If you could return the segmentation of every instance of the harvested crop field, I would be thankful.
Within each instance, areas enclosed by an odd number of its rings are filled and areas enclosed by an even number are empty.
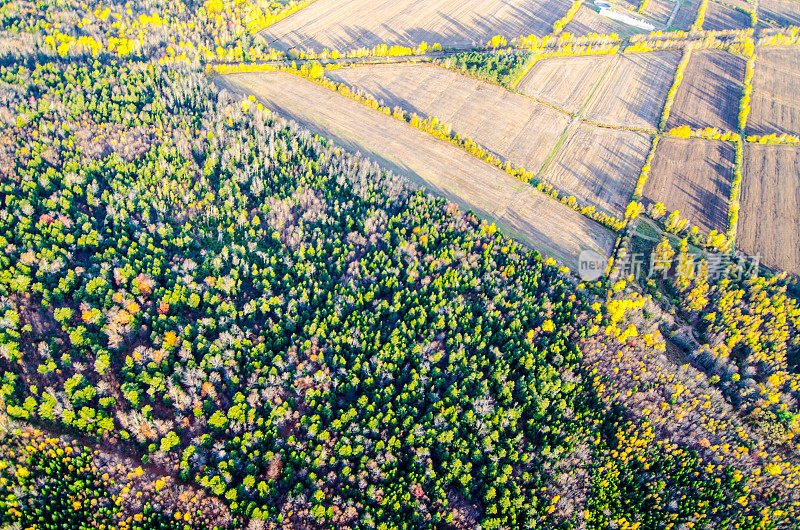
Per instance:
[[[762,263],[771,268],[787,270],[795,274],[800,274],[800,149],[789,146],[770,146],[746,144],[736,247],[751,255],[760,255]]]
[[[674,103],[667,126],[671,128],[687,124],[696,129],[715,127],[723,130],[734,131],[738,126],[738,118],[739,104],[742,93],[746,62],[743,57],[719,50],[697,50],[692,52]]]
[[[747,0],[711,0],[734,8],[738,8],[751,11],[755,9],[756,0],[751,1]]]
[[[443,122],[451,126],[453,131],[469,137],[497,156],[537,173],[571,120],[569,115],[559,112],[524,95],[508,91],[499,86],[441,68],[425,64],[399,64],[362,66],[332,70],[329,75],[331,79],[365,91],[392,107],[396,106],[424,117],[436,116]]]
[[[751,19],[749,15],[732,7],[727,4],[711,1],[707,8],[703,25],[703,29],[708,31],[731,30],[739,30],[746,29],[751,27]]]
[[[753,84],[751,110],[748,120],[748,134],[767,134],[780,133],[800,134],[800,100],[797,96],[800,92],[800,48],[793,46],[783,47],[762,47],[758,48]]]
[[[657,29],[663,29],[666,25],[668,29],[687,30],[692,26],[695,21],[701,0],[650,0],[643,14],[653,22]],[[676,12],[676,4],[679,4]]]
[[[614,61],[614,57],[610,55],[588,55],[586,56],[549,58],[537,61],[517,85],[516,89],[524,93],[572,113],[577,113],[582,107],[590,95],[593,89],[605,72]]]
[[[648,19],[659,28],[663,28],[669,19],[672,13],[676,3],[674,0],[650,0],[642,15]]]
[[[780,27],[800,25],[800,1],[794,0],[760,0],[759,5],[759,17],[765,21]]]
[[[422,42],[439,43],[445,47],[471,47],[484,44],[497,34],[511,38],[533,34],[543,36],[551,32],[554,23],[565,15],[571,4],[570,0],[425,0],[317,0],[296,13],[268,27],[262,34],[271,46],[282,49],[292,48],[321,50],[325,48],[341,51],[384,44],[414,47]]]
[[[578,124],[567,136],[564,143],[542,175],[543,180],[571,193],[583,204],[593,204],[601,210],[622,218],[633,193],[640,172],[649,151],[651,143],[650,137],[644,134],[603,128],[585,124]]]
[[[357,151],[433,192],[441,195],[493,221],[509,235],[572,268],[576,266],[578,254],[589,247],[608,257],[615,240],[615,234],[538,191],[442,140],[437,139],[410,126],[309,81],[286,73],[255,73],[224,76],[216,79],[218,85],[240,94],[253,94],[269,108],[308,127],[350,150]]]
[[[704,233],[714,230],[724,233],[727,227],[730,185],[733,177],[735,151],[732,145],[726,142],[692,139],[688,140],[664,137],[657,147],[650,174],[644,189],[644,197],[646,201],[663,203],[668,210],[679,210],[682,217],[687,219]]]
[[[676,50],[650,53],[633,53],[614,56],[611,65],[583,113],[585,119],[608,125],[623,127],[646,129],[655,129],[659,122],[667,95],[672,85],[674,74],[681,56]]]

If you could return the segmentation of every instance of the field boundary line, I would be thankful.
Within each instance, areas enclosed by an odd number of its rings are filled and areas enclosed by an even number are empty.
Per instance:
[[[560,34],[564,29],[572,20],[577,14],[584,2],[584,0],[575,0],[570,8],[565,15],[554,23],[553,28],[552,35],[556,36]]]
[[[305,8],[317,0],[304,0],[292,7],[276,14],[273,19],[266,24],[257,29],[251,30],[255,35],[263,31],[267,28],[291,16]]]
[[[738,215],[740,207],[741,189],[743,174],[743,142],[740,136],[734,141],[735,149],[735,156],[734,177],[731,183],[729,198],[728,221],[728,227],[726,235],[729,245],[729,250],[735,249],[735,243],[738,227]]]
[[[643,192],[650,173],[652,162],[655,156],[656,149],[660,141],[661,137],[659,134],[653,137],[651,144],[651,148],[641,169],[640,173],[631,201],[640,203],[642,198]]]
[[[744,165],[744,136],[747,123],[751,110],[751,102],[756,61],[755,44],[752,39],[748,39],[747,60],[743,83],[742,94],[740,98],[738,121],[739,133],[734,139],[735,150],[734,167],[734,175],[731,185],[729,197],[728,226],[726,234],[732,251],[735,247],[736,238],[738,229],[738,217],[740,206],[741,193]]]
[[[663,109],[658,129],[662,133],[669,119],[672,107],[683,79],[684,72],[688,64],[691,57],[691,51],[688,47],[684,47],[683,54],[674,74],[673,83],[667,95]]]
[[[692,26],[692,31],[703,31],[703,25],[705,21],[705,17],[706,11],[710,0],[701,0],[694,22]]]
[[[800,136],[784,133],[779,134],[775,133],[767,135],[753,135],[747,136],[744,140],[748,143],[758,145],[793,146],[797,147],[800,146]]]
[[[543,175],[549,167],[550,164],[563,146],[569,133],[573,132],[576,128],[576,124],[580,122],[580,121],[577,115],[573,119],[562,132],[553,148],[545,159],[537,174],[537,178],[541,180]]]
[[[657,128],[650,129],[613,125],[580,118],[580,121],[585,124],[601,128],[628,132],[633,132],[645,134],[652,136],[658,134]]]
[[[740,98],[739,107],[738,123],[739,133],[744,136],[747,123],[751,110],[751,103],[753,88],[753,81],[756,63],[756,55],[752,45],[749,50],[751,52],[747,57],[747,61],[745,69],[745,74],[743,82],[742,94]],[[747,41],[751,43],[752,41]]]

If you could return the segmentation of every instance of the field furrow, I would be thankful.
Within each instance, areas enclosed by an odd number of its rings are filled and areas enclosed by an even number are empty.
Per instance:
[[[613,56],[607,55],[589,55],[587,56],[550,58],[537,61],[530,70],[516,86],[517,90],[569,112],[576,113],[580,110],[595,85],[614,60]]]
[[[787,133],[796,135],[800,134],[800,100],[797,96],[800,92],[800,50],[796,47],[761,47],[758,52],[753,83],[753,92],[750,115],[748,121],[748,134],[766,135]]]
[[[737,120],[742,92],[746,61],[742,56],[719,50],[707,49],[693,52],[683,76],[667,126],[669,128],[686,125],[696,129],[714,127],[724,130],[733,131],[738,128]]]
[[[649,152],[650,140],[648,135],[639,133],[602,128],[580,123],[567,135],[563,144],[542,176],[544,180],[561,189],[568,190],[583,204],[599,205],[601,209],[622,218],[633,193],[639,173]]]
[[[659,122],[666,98],[673,81],[674,74],[681,57],[678,51],[665,51],[649,53],[633,53],[615,56],[608,73],[589,102],[583,116],[590,120],[613,126],[655,130]]]

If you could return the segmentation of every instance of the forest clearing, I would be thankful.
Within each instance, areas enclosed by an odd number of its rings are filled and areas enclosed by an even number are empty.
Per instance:
[[[472,210],[496,223],[522,242],[570,267],[574,267],[581,251],[588,248],[608,256],[616,236],[610,231],[555,200],[536,191],[533,187],[518,180],[451,145],[307,80],[285,73],[263,74],[234,74],[217,80],[218,84],[241,94],[254,94],[265,106],[326,136],[348,149],[359,152],[432,192],[452,200],[465,210]]]

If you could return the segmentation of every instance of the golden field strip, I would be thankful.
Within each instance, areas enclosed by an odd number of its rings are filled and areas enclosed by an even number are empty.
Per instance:
[[[748,134],[766,135],[787,133],[796,135],[800,134],[800,76],[800,47],[759,47],[757,52],[750,114],[748,120]]]
[[[787,270],[800,275],[800,149],[793,146],[773,146],[745,144],[744,164],[736,247],[751,255],[760,255],[763,264],[772,268]]]
[[[324,48],[341,51],[384,44],[414,47],[422,42],[439,43],[445,47],[471,47],[485,44],[495,35],[503,35],[510,39],[533,34],[543,36],[551,32],[555,22],[565,15],[572,3],[568,0],[371,0],[317,0],[298,12],[268,27],[262,34],[273,47],[284,49],[293,48],[320,51]]]
[[[267,107],[331,139],[347,149],[360,152],[389,169],[406,176],[419,185],[493,221],[510,236],[571,268],[575,267],[579,253],[586,248],[609,256],[617,235],[522,182],[468,154],[452,145],[305,79],[286,73],[231,74],[216,78],[217,85],[241,94],[253,94]]]

